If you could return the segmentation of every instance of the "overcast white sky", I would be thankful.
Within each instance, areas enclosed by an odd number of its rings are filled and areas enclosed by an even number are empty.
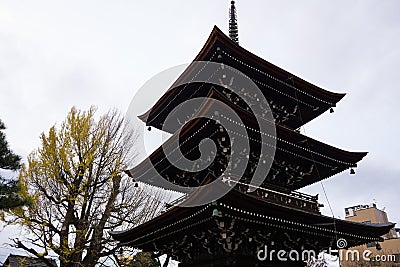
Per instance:
[[[197,55],[215,24],[227,33],[229,0],[214,0],[190,1],[186,0],[154,1],[61,1],[43,0],[29,1],[1,0],[0,5],[0,117],[7,125],[7,137],[12,149],[24,157],[39,145],[39,134],[62,121],[72,106],[85,109],[92,105],[97,106],[100,113],[115,107],[124,113],[138,88],[155,74],[169,67],[189,62]],[[346,92],[347,96],[339,103],[333,114],[324,114],[305,126],[307,135],[344,149],[370,152],[356,170],[357,175],[340,174],[323,182],[336,217],[344,218],[344,207],[370,203],[375,199],[381,209],[385,207],[391,221],[400,222],[399,204],[400,168],[398,159],[400,130],[398,102],[400,98],[399,78],[400,62],[400,1],[359,0],[323,1],[313,0],[293,1],[237,0],[240,44],[255,54],[319,86],[335,92]],[[319,193],[321,202],[327,204],[319,183],[303,190],[313,194]],[[321,212],[331,215],[327,205]],[[5,238],[5,232],[1,232],[1,243]]]

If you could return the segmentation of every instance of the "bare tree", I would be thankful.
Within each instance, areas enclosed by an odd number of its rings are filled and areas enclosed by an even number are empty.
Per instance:
[[[94,266],[115,254],[118,247],[107,232],[111,230],[121,230],[129,228],[141,223],[157,215],[161,208],[163,203],[159,201],[160,194],[147,193],[135,186],[135,182],[122,173],[132,156],[132,152],[135,139],[135,133],[125,133],[123,118],[114,110],[96,119],[94,107],[87,111],[82,111],[72,108],[59,130],[54,126],[50,129],[47,135],[43,133],[41,137],[41,146],[29,155],[27,166],[22,166],[20,174],[21,185],[34,201],[30,207],[16,209],[13,213],[17,220],[27,228],[31,234],[24,241],[15,240],[17,246],[46,261],[45,256],[51,251],[59,256],[60,266],[83,266],[87,267]]]

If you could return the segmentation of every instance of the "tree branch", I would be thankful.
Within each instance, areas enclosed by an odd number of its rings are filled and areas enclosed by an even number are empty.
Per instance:
[[[42,254],[37,252],[35,249],[26,247],[22,242],[17,239],[14,239],[15,247],[20,248],[32,254],[38,258],[42,260],[42,262],[46,264],[49,267],[53,267],[55,266],[53,262],[44,256],[47,256],[47,253]]]

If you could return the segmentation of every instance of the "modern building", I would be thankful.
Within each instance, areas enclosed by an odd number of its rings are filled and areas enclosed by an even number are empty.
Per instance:
[[[383,266],[400,266],[400,239],[397,232],[399,229],[392,228],[388,233],[382,235],[383,240],[380,242],[371,242],[363,245],[350,248],[352,250],[359,251],[360,256],[361,254],[368,250],[372,252],[370,256],[372,262],[361,262],[365,260],[360,258],[359,262],[355,262],[353,258],[345,257],[346,250],[342,252],[342,262],[341,266],[347,267],[354,266],[362,266],[362,264],[368,266],[372,265]],[[351,206],[353,207],[345,208],[345,220],[348,221],[369,224],[385,224],[389,223],[387,213],[383,210],[378,209],[376,204],[372,202],[372,204]],[[382,256],[386,257],[384,261],[379,260]],[[379,258],[375,257],[379,254]]]
[[[369,224],[373,223],[374,224],[382,224],[389,223],[387,213],[383,210],[378,209],[375,203],[365,205],[359,205],[351,207],[345,208],[345,220],[355,222],[359,222]],[[383,236],[386,239],[390,239],[397,238],[397,233],[394,227],[390,232]]]

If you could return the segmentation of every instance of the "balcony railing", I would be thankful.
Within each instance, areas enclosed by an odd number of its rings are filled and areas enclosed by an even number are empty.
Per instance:
[[[280,205],[295,208],[314,213],[320,213],[319,208],[321,206],[318,202],[318,195],[314,196],[299,192],[293,191],[286,193],[267,188],[255,187],[255,189],[252,193],[248,190],[253,186],[246,184],[238,182],[235,186],[235,188],[242,192],[256,197],[261,200]],[[184,201],[187,197],[187,195],[182,195],[182,196],[167,204],[166,205],[166,210]],[[230,182],[235,182],[231,181],[225,179],[225,181]]]

